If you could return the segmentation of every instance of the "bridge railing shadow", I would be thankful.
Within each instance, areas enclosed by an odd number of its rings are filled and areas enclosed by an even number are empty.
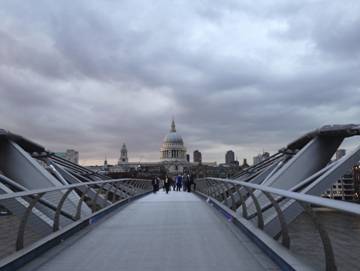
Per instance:
[[[259,229],[269,235],[276,241],[293,254],[316,270],[358,270],[357,260],[360,252],[360,247],[355,240],[350,246],[348,235],[341,234],[343,230],[354,230],[354,234],[360,235],[360,208],[358,204],[328,199],[297,192],[292,192],[263,185],[259,185],[235,180],[214,178],[197,179],[197,193],[206,198],[210,202],[241,221],[251,222],[251,227]],[[268,200],[260,202],[255,195],[255,191],[260,191]],[[292,204],[302,212],[289,212],[287,207]]]

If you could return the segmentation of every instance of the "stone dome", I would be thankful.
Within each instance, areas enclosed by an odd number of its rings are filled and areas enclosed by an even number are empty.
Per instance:
[[[163,142],[165,143],[172,144],[170,143],[179,144],[183,144],[183,140],[181,136],[176,132],[169,132],[165,137]]]
[[[160,150],[161,156],[160,155],[161,160],[186,160],[186,148],[184,147],[184,143],[182,138],[180,134],[177,133],[175,123],[173,119],[171,126],[171,128],[169,132],[164,138],[164,140],[162,146]]]

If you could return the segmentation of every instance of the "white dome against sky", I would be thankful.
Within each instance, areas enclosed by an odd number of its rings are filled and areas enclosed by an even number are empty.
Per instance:
[[[162,146],[160,150],[160,159],[163,161],[175,161],[173,160],[185,161],[186,159],[186,148],[185,148],[183,140],[181,136],[176,130],[175,122],[176,121],[172,120],[171,128],[169,133],[165,136]]]

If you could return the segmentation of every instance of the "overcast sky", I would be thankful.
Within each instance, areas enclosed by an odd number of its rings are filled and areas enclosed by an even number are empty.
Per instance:
[[[273,152],[305,133],[326,124],[341,123],[360,123],[360,0],[324,1],[253,0],[245,1],[193,1],[148,0],[112,1],[32,1],[2,0],[0,4],[0,127],[25,136],[56,152],[72,147],[80,151],[81,162],[86,164],[99,163],[107,156],[111,163],[118,159],[122,142],[127,144],[131,161],[159,161],[159,149],[173,117],[190,153],[198,148],[203,154],[203,160],[223,162],[225,150],[233,149],[239,159],[249,158],[264,150]]]

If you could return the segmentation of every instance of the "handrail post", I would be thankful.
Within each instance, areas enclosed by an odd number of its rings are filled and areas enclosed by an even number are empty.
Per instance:
[[[242,214],[243,218],[247,219],[248,218],[247,209],[246,203],[243,196],[240,191],[238,186],[235,186],[235,188],[239,196],[240,200],[240,204],[242,208]]]
[[[55,214],[54,220],[53,223],[53,232],[59,230],[59,226],[60,214],[62,207],[65,201],[68,196],[73,190],[75,188],[69,188],[64,194],[60,200],[57,207]]]
[[[106,183],[103,183],[99,189],[98,189],[96,194],[92,202],[92,211],[95,212],[96,210],[96,205],[97,199],[99,195],[103,190],[104,186]]]
[[[28,218],[30,215],[34,207],[39,200],[45,193],[39,193],[32,199],[23,216],[20,222],[18,230],[16,245],[16,251],[17,251],[24,248],[24,238],[25,230]]]
[[[250,194],[250,196],[252,199],[256,208],[257,214],[257,220],[258,228],[259,228],[263,230],[264,228],[264,223],[261,208],[258,200],[257,199],[254,195],[252,190],[247,187],[244,186],[245,190]]]
[[[315,227],[319,233],[323,246],[325,257],[325,259],[326,271],[337,271],[337,268],[334,254],[330,238],[329,237],[326,230],[322,224],[318,219],[314,213],[309,203],[300,202],[301,205],[305,211],[306,214],[308,214],[312,221]]]
[[[278,217],[281,228],[282,242],[282,243],[286,248],[290,248],[290,239],[287,224],[285,218],[281,209],[278,203],[270,193],[263,191],[262,191],[267,198],[268,198],[272,205],[273,205]]]
[[[77,210],[75,216],[75,220],[79,220],[81,217],[81,207],[87,193],[90,189],[90,188],[88,185],[86,189],[83,193],[79,201],[77,206]]]

